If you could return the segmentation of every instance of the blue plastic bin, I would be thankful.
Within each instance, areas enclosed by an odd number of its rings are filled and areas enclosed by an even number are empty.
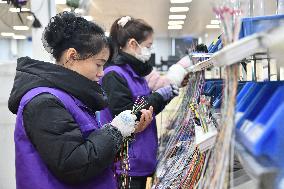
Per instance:
[[[256,94],[255,92],[253,98],[250,99],[251,101],[244,112],[243,116],[239,119],[236,125],[236,127],[241,129],[246,126],[246,120],[251,121],[253,121],[257,116],[262,109],[272,96],[273,94],[281,84],[282,83],[276,82],[272,82],[274,83],[266,83]]]
[[[279,86],[270,99],[263,108],[259,108],[262,110],[260,112],[254,120],[252,120],[245,130],[243,128],[242,130],[238,129],[236,130],[237,138],[251,153],[257,157],[265,156],[271,160],[276,164],[284,168],[284,134],[283,136],[284,128],[284,86],[279,82],[277,82],[283,86]],[[275,88],[275,82],[274,85]],[[257,109],[257,107],[254,108]]]
[[[271,16],[264,16],[248,18],[243,18],[242,21],[241,26],[241,30],[239,36],[239,38],[241,38],[254,34],[254,33],[263,32],[270,29],[274,28],[284,23],[284,15],[273,15]]]

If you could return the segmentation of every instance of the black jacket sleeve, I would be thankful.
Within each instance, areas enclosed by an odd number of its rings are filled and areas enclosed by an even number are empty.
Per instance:
[[[23,113],[24,123],[26,132],[32,143],[38,152],[40,156],[51,172],[60,180],[66,183],[73,184],[81,183],[91,179],[102,172],[106,168],[111,165],[119,148],[122,143],[122,135],[118,130],[110,125],[91,133],[88,138],[84,139],[78,125],[73,118],[70,113],[66,110],[64,106],[57,98],[50,94],[41,94],[30,101],[26,106]]]
[[[127,83],[127,81],[116,73],[112,71],[112,72],[107,73],[103,78],[102,82],[102,86],[106,93],[108,98],[109,108],[114,116],[125,110],[131,110],[134,104],[132,95]],[[144,108],[149,108],[147,107],[152,106],[154,108],[154,112],[156,115],[162,111],[167,103],[163,99],[161,95],[157,93],[153,93],[145,97],[146,101],[147,99],[148,105]]]

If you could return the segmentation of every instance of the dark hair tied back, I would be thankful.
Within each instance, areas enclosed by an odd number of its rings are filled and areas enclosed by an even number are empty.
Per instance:
[[[127,16],[119,18],[112,24],[110,32],[110,36],[117,49],[125,47],[129,39],[133,38],[139,43],[140,43],[147,39],[148,36],[154,32],[152,27],[143,20],[141,19],[136,19],[132,18],[128,20],[125,24],[118,24],[118,22],[122,19],[126,18]]]
[[[105,35],[105,31],[98,25],[83,18],[74,13],[70,12],[62,12],[51,18],[49,24],[45,29],[43,33],[42,40],[44,46],[47,51],[52,54],[54,58],[58,61],[65,50],[69,48],[75,48],[79,54],[81,59],[87,58],[87,57],[98,54],[102,49],[106,47],[112,50],[109,40]]]

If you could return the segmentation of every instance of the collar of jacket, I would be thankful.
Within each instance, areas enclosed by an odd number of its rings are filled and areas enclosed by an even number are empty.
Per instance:
[[[133,70],[134,71],[133,74],[134,77],[144,77],[150,74],[153,69],[153,68],[148,62],[144,63],[133,56],[127,53],[120,51],[118,55],[114,60],[114,64],[117,65],[124,65],[126,64],[130,66]]]

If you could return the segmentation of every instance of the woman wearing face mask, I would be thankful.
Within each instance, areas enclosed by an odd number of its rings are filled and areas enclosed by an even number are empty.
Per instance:
[[[109,102],[108,108],[101,112],[101,121],[105,123],[109,122],[114,116],[132,107],[138,96],[144,96],[145,99],[149,106],[153,106],[155,115],[162,111],[165,106],[174,96],[178,95],[178,90],[174,85],[169,85],[152,92],[149,88],[147,83],[144,77],[152,71],[151,65],[147,63],[151,54],[150,50],[153,42],[153,31],[152,27],[142,20],[129,17],[123,17],[116,20],[111,27],[110,35],[117,48],[117,55],[105,70],[105,74],[102,80],[102,86],[106,92]],[[158,142],[157,137],[156,121],[154,119],[148,127],[142,132],[135,135],[134,141],[130,144],[128,153],[130,168],[127,175],[130,176],[130,188],[144,189],[146,184],[146,178],[154,173],[156,167],[157,159],[156,160]],[[119,176],[122,172],[120,162],[116,162],[116,172]]]
[[[24,189],[36,188],[47,189],[65,189],[69,188],[76,189],[110,189],[118,187],[112,169],[113,161],[122,143],[123,137],[130,136],[133,132],[142,131],[152,120],[152,110],[142,110],[141,121],[135,129],[136,116],[130,113],[130,110],[123,111],[108,124],[100,127],[96,121],[95,112],[104,108],[107,104],[101,88],[97,83],[103,75],[103,66],[111,55],[110,44],[101,27],[71,13],[64,12],[57,15],[51,19],[43,34],[43,42],[46,50],[52,54],[56,60],[56,64],[36,60],[26,57],[18,59],[17,70],[13,88],[9,100],[9,108],[12,113],[17,114],[15,133],[16,167],[16,178],[17,188]]]

